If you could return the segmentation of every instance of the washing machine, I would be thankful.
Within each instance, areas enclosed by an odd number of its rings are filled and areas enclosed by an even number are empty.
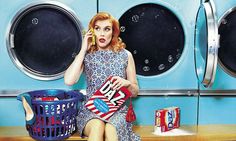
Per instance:
[[[197,14],[195,46],[196,70],[199,81],[199,94],[200,92],[199,103],[198,118],[199,124],[236,124],[236,112],[229,109],[235,109],[236,96],[236,75],[235,77],[236,68],[235,64],[236,60],[236,43],[235,39],[236,27],[236,0],[229,0],[225,1],[221,0],[210,0],[208,1],[202,1],[202,3]]]
[[[79,0],[55,0],[51,1],[47,0],[42,1],[36,0],[17,0],[19,1],[9,0],[9,1],[0,1],[0,16],[1,18],[0,27],[0,91],[1,95],[16,94],[20,93],[22,91],[41,89],[69,89],[64,83],[63,75],[65,71],[80,50],[82,39],[82,34],[83,30],[87,30],[88,23],[91,17],[97,13],[97,0],[91,0],[87,1]],[[83,87],[84,83],[78,84]]]
[[[197,14],[195,40],[195,55],[197,75],[200,83],[201,83],[200,87],[201,93],[210,94],[235,94],[236,87],[235,82],[236,84],[236,42],[235,38],[236,30],[236,0],[228,0],[227,2],[220,0],[210,0],[202,3]]]
[[[176,1],[168,0],[137,0],[133,1],[125,0],[114,1],[104,0],[100,0],[98,4],[98,10],[108,12],[120,21],[120,28],[121,32],[120,36],[126,44],[126,49],[130,51],[134,58],[140,90],[140,95],[145,94],[145,95],[166,94],[181,94],[192,93],[198,89],[198,83],[195,71],[194,50],[194,34],[196,15],[200,4],[200,0],[174,0]]]

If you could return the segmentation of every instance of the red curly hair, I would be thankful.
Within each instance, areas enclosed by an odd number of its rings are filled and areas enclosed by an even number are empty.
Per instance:
[[[89,28],[88,26],[89,30],[90,30],[90,29],[95,27],[95,23],[98,21],[106,20],[110,20],[110,21],[112,24],[112,38],[110,44],[112,48],[113,51],[116,52],[117,52],[126,47],[125,43],[123,43],[121,38],[119,37],[120,33],[120,26],[118,20],[117,20],[112,16],[108,13],[104,12],[100,12],[98,13],[91,19],[89,23]],[[95,44],[93,47],[92,45],[88,51],[89,53],[92,52],[97,51],[98,49],[98,48]],[[92,40],[88,41],[91,42],[91,41]]]

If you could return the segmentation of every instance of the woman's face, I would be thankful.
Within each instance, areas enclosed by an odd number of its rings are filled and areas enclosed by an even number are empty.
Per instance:
[[[101,49],[108,49],[109,47],[109,45],[112,39],[112,23],[108,20],[100,20],[95,22],[94,31],[96,38],[96,43],[100,50]]]

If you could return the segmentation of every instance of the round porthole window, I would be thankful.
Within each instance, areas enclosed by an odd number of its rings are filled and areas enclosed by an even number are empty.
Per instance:
[[[219,58],[221,66],[223,67],[226,72],[235,77],[236,77],[236,54],[236,42],[235,38],[236,34],[236,8],[232,9],[230,9],[229,12],[226,13],[220,21],[219,29],[220,39]]]
[[[8,51],[11,58],[18,68],[30,77],[41,80],[52,80],[60,78],[64,75],[64,72],[74,59],[75,55],[79,52],[81,46],[82,38],[82,32],[81,25],[79,21],[76,17],[72,10],[65,6],[60,3],[55,2],[51,3],[43,3],[31,5],[26,7],[17,13],[13,20],[11,25],[7,43],[8,43]]]
[[[185,42],[184,31],[181,24],[179,20],[173,12],[166,8],[162,6],[155,4],[142,4],[131,8],[124,13],[119,19],[121,31],[121,36],[122,40],[126,43],[127,49],[133,54],[136,65],[137,74],[145,76],[159,75],[167,71],[174,66],[181,56],[183,51]]]

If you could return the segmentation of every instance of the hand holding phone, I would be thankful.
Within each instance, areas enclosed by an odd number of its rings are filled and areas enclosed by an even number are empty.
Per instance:
[[[95,45],[96,43],[96,38],[94,33],[94,29],[92,28],[91,28],[87,31],[84,30],[82,33],[83,35],[83,40],[81,49],[84,51],[88,51],[90,48],[90,47]],[[89,41],[89,45],[88,43]]]
[[[96,39],[95,35],[94,30],[95,29],[91,28],[92,36],[92,45],[95,45],[96,43]]]

